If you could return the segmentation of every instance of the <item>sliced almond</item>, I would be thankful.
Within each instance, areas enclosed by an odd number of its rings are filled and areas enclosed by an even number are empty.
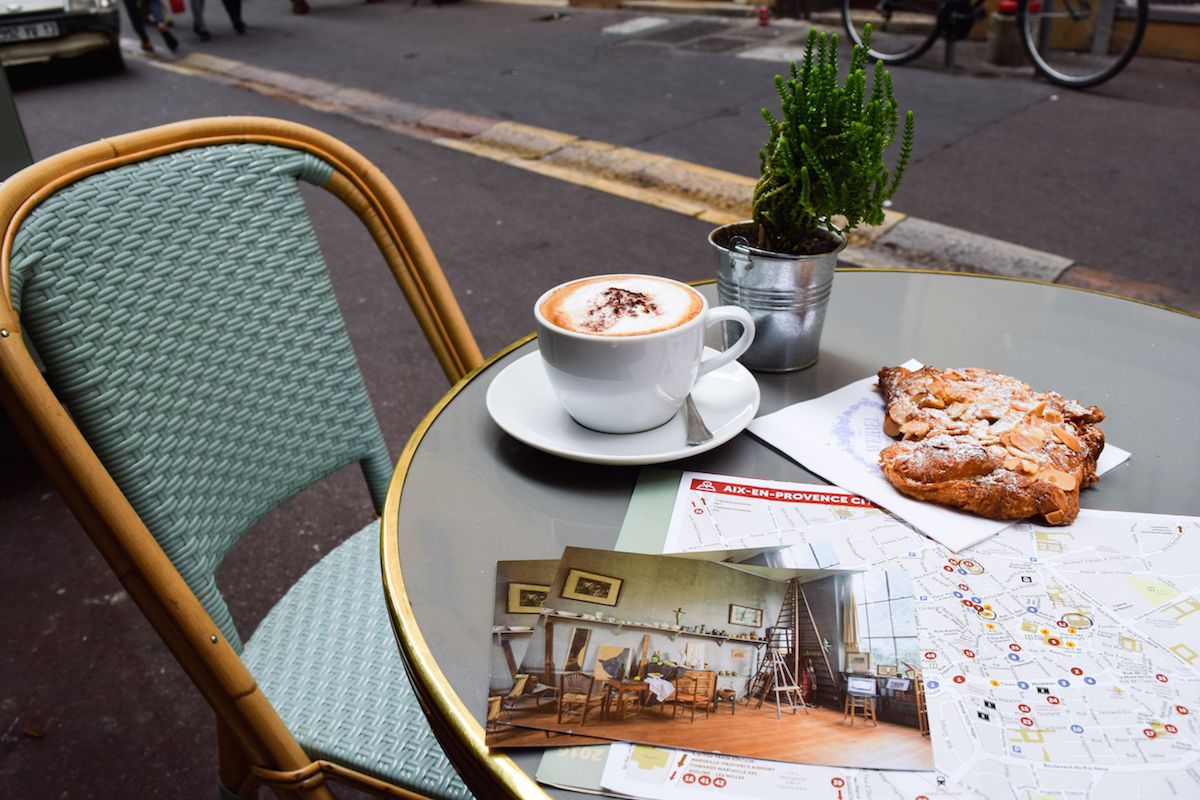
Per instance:
[[[1008,470],[1013,471],[1017,470],[1020,466],[1022,462],[1020,458],[1012,455],[1008,455],[1003,462],[1003,467]]]
[[[1011,444],[1007,444],[1006,448],[1010,454],[1023,460],[1032,460],[1035,458],[1034,454],[1025,451]]]
[[[1019,428],[1007,432],[1001,437],[1004,442],[1026,452],[1033,453],[1041,449],[1041,441],[1030,434],[1029,430]]]
[[[935,395],[931,394],[927,394],[918,399],[918,407],[924,409],[929,408],[940,409],[944,409],[946,406],[945,402]]]
[[[1077,481],[1073,474],[1054,468],[1047,468],[1038,475],[1051,484],[1067,492],[1073,491],[1077,485]]]
[[[1056,509],[1043,515],[1047,522],[1052,525],[1059,525],[1065,523],[1065,512],[1060,509]]]
[[[1039,445],[1044,442],[1048,434],[1045,430],[1035,427],[1025,429],[1025,433],[1038,441]]]
[[[1042,400],[1028,412],[1032,415],[1038,416],[1042,415],[1046,408],[1046,400]]]
[[[886,435],[893,438],[899,436],[901,432],[900,427],[890,416],[885,415],[883,422],[883,430]]]
[[[1054,423],[1061,423],[1063,420],[1063,416],[1061,412],[1054,408],[1047,408],[1042,413],[1042,417],[1049,422]]]
[[[908,437],[919,438],[924,436],[929,431],[931,427],[929,423],[921,420],[911,420],[899,426],[899,431]]]
[[[1071,430],[1064,426],[1058,425],[1051,430],[1057,439],[1074,452],[1081,452],[1083,448],[1079,440]]]
[[[1039,467],[1035,461],[1029,460],[1021,460],[1021,470],[1027,474],[1034,475],[1038,473]]]
[[[952,419],[957,419],[961,418],[967,407],[965,403],[959,402],[954,402],[946,410],[948,416]]]

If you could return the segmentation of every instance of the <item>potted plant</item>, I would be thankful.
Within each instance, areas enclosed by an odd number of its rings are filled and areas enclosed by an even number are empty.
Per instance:
[[[718,254],[718,289],[722,304],[738,304],[753,314],[757,327],[756,340],[740,361],[753,370],[788,371],[804,368],[817,361],[819,340],[838,255],[846,243],[848,231],[861,223],[882,224],[884,204],[898,188],[910,158],[913,135],[913,112],[907,111],[902,134],[891,79],[882,63],[876,63],[869,91],[866,64],[870,33],[868,25],[862,46],[855,46],[844,83],[838,82],[838,37],[813,30],[809,34],[801,63],[792,62],[789,79],[774,77],[781,104],[781,119],[762,109],[771,134],[760,154],[761,175],[753,194],[751,220],[719,227],[709,237]],[[895,167],[889,170],[883,157],[900,132],[900,148]]]

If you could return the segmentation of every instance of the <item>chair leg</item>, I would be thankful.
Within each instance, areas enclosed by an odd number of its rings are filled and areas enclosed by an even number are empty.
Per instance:
[[[251,800],[258,797],[258,790],[260,783],[251,771],[251,766],[236,738],[224,722],[217,719],[219,793],[222,800]]]
[[[337,800],[319,771],[297,788],[283,788],[272,785],[255,774],[254,767],[246,756],[232,731],[218,719],[217,724],[219,782],[219,797],[223,800],[258,800],[260,787],[267,785],[276,797],[286,800]]]

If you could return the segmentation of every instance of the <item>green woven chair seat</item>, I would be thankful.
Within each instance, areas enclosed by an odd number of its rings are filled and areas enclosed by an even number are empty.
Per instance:
[[[290,730],[311,757],[325,759],[436,798],[468,798],[472,796],[447,759],[426,723],[398,651],[383,598],[379,551],[379,523],[374,521],[327,555],[288,591],[246,643],[242,657]]]

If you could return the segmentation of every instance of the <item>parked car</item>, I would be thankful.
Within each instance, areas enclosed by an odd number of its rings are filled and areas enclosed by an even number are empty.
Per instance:
[[[11,2],[0,1],[0,63],[5,67],[53,60],[88,56],[95,60],[98,67],[108,71],[119,71],[124,67],[119,41],[119,17],[115,0],[18,0]]]

